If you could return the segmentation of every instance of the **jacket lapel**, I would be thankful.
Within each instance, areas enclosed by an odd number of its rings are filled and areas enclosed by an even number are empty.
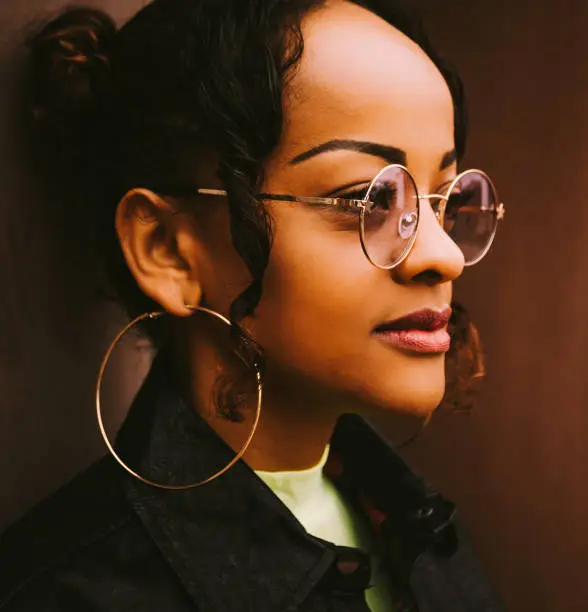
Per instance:
[[[459,527],[455,505],[433,490],[421,479],[414,474],[381,435],[366,420],[354,415],[345,415],[339,422],[332,440],[332,463],[330,467],[332,476],[341,488],[370,518],[379,541],[381,553],[391,573],[397,597],[396,606],[397,612],[417,609],[421,612],[435,612],[449,609],[453,612],[501,612],[503,608],[481,570],[466,535]]]
[[[180,579],[200,610],[207,612],[231,611],[280,612],[297,607],[332,563],[335,555],[331,548],[309,536],[289,512],[242,460],[220,478],[202,487],[178,491],[167,491],[144,484],[129,476],[127,487],[128,497],[149,533]],[[140,463],[140,473],[155,481],[171,484],[183,484],[202,480],[228,463],[234,454],[205,422],[185,405],[163,364],[163,359],[158,359],[137,397],[119,439],[127,455]],[[139,445],[134,434],[147,419],[150,424],[150,435]]]
[[[374,530],[387,545],[390,567],[403,580],[408,579],[415,560],[425,551],[432,548],[441,554],[451,555],[456,549],[457,543],[454,522],[456,512],[455,505],[427,486],[425,482],[414,474],[377,430],[363,418],[356,415],[345,415],[338,422],[331,444],[332,464],[327,466],[327,470],[338,485],[362,510],[371,519]]]

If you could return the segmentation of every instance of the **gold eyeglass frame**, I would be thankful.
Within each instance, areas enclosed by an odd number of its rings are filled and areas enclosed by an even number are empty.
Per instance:
[[[390,164],[380,170],[370,183],[367,189],[365,198],[361,200],[333,197],[301,196],[261,193],[256,197],[263,200],[293,202],[303,203],[315,206],[330,206],[349,211],[360,210],[359,230],[361,246],[364,254],[370,263],[377,268],[387,270],[395,268],[402,263],[410,253],[416,239],[420,217],[420,200],[436,200],[440,203],[433,209],[442,228],[443,226],[445,210],[450,193],[461,179],[469,174],[476,173],[484,177],[490,185],[495,202],[499,202],[497,191],[493,182],[487,173],[479,169],[469,169],[460,173],[452,180],[444,194],[419,194],[414,179],[408,169],[400,164]],[[417,199],[417,215],[416,227],[405,251],[399,259],[390,265],[383,266],[375,262],[369,254],[366,246],[365,225],[364,219],[366,213],[370,210],[368,197],[372,188],[383,173],[388,171],[392,168],[398,168],[405,172],[413,184]],[[504,204],[500,201],[495,210],[496,222],[486,245],[475,259],[464,264],[468,268],[478,263],[489,251],[493,243],[498,227],[498,223],[504,219],[506,209]],[[218,189],[196,188],[196,194],[207,196],[219,196],[224,197],[228,195],[226,190]]]

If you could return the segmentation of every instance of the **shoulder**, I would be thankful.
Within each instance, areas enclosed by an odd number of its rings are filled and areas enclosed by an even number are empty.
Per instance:
[[[57,575],[73,577],[71,569],[94,549],[99,548],[107,541],[114,543],[135,526],[140,527],[132,509],[126,498],[121,470],[108,457],[95,464],[34,508],[0,536],[0,610],[52,610],[50,590],[57,588],[58,580],[47,580]],[[25,599],[30,602],[37,592],[44,600],[43,606],[19,606],[17,602]]]

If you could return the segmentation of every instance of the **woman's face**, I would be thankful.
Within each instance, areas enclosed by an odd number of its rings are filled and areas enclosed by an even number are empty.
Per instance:
[[[295,383],[297,391],[325,394],[344,409],[351,405],[384,408],[423,415],[433,410],[441,401],[445,385],[443,347],[417,350],[374,331],[380,325],[426,308],[441,312],[450,304],[453,281],[462,273],[464,262],[461,252],[439,225],[428,200],[423,199],[417,239],[408,257],[393,270],[378,269],[369,263],[362,250],[356,222],[350,222],[349,213],[330,211],[303,204],[271,201],[266,204],[273,220],[274,240],[264,284],[263,297],[254,315],[244,321],[244,326],[264,349],[268,376]],[[304,55],[286,91],[285,124],[282,140],[267,164],[263,192],[307,196],[339,194],[367,184],[387,164],[399,161],[408,167],[421,194],[436,193],[455,176],[453,100],[442,76],[420,48],[384,21],[354,4],[338,1],[308,15],[303,22]],[[204,264],[200,266],[202,288],[207,304],[226,313],[231,302],[250,283],[242,263],[230,245],[228,212],[215,201],[216,207],[199,231],[205,250]],[[374,143],[372,150],[357,151],[349,142]],[[340,148],[321,146],[336,141],[348,143]]]

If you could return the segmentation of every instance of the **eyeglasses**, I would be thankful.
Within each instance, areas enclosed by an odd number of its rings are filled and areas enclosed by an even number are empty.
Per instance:
[[[480,170],[472,169],[462,172],[448,186],[444,194],[438,193],[419,195],[414,179],[404,166],[393,164],[382,169],[366,188],[357,188],[341,197],[317,197],[270,194],[260,193],[258,199],[303,203],[314,206],[334,208],[359,215],[358,227],[361,245],[366,258],[377,268],[391,269],[397,266],[408,256],[416,240],[422,200],[429,200],[440,225],[463,252],[466,266],[471,266],[479,262],[489,250],[496,234],[498,223],[504,218],[505,205],[499,202],[495,186],[487,174]],[[227,196],[227,191],[214,189],[196,189],[200,195]]]

